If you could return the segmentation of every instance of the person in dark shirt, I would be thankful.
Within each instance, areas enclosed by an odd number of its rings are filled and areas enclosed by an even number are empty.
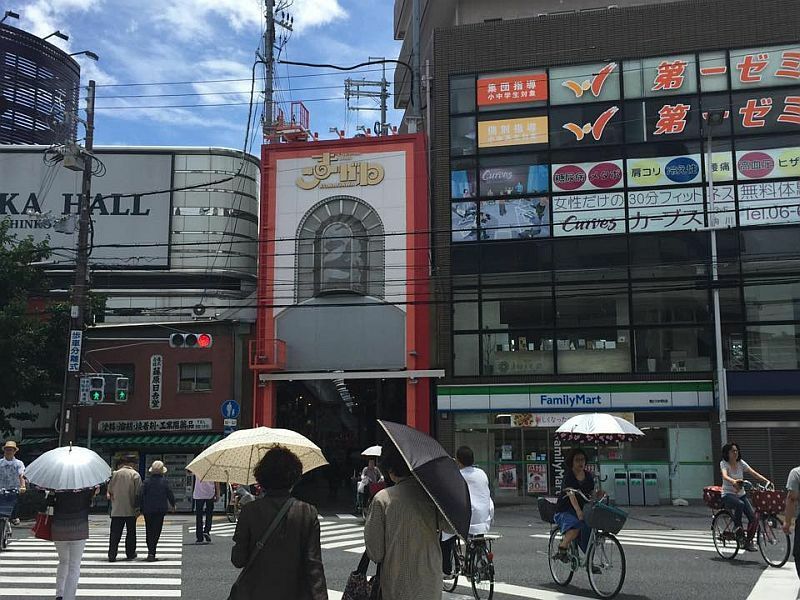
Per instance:
[[[589,540],[590,529],[583,519],[583,509],[586,501],[580,494],[576,494],[574,490],[579,491],[588,498],[592,498],[594,494],[595,481],[591,473],[586,469],[587,457],[585,451],[579,448],[574,448],[568,454],[565,461],[567,468],[563,485],[563,491],[557,505],[555,520],[563,535],[556,558],[567,560],[567,550],[572,542],[580,536],[579,545],[585,551]]]
[[[167,469],[162,461],[155,460],[149,470],[150,476],[143,484],[141,490],[142,497],[140,502],[141,510],[145,520],[146,538],[148,553],[147,562],[156,562],[156,549],[163,527],[164,518],[168,510],[174,511],[176,502],[165,476]]]

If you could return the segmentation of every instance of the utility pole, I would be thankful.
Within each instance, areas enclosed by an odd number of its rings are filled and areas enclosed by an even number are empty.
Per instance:
[[[74,283],[71,290],[70,313],[70,334],[68,342],[66,384],[61,403],[59,437],[59,445],[77,441],[77,407],[79,403],[80,371],[83,360],[83,337],[85,318],[88,308],[88,272],[91,190],[92,174],[94,166],[92,157],[95,107],[95,81],[91,79],[88,83],[87,100],[86,136],[83,157],[82,191],[79,200],[77,252]]]
[[[274,108],[273,104],[274,84],[274,48],[276,36],[275,21],[275,0],[265,0],[266,8],[265,14],[266,20],[266,26],[264,34],[264,53],[263,57],[265,70],[264,93],[264,110],[262,119],[263,135],[265,143],[269,142],[273,133],[273,114]]]
[[[380,81],[357,80],[350,78],[345,79],[345,96],[348,110],[357,111],[371,111],[380,110],[381,114],[381,119],[378,127],[375,127],[374,135],[388,135],[389,131],[388,116],[388,104],[389,94],[388,90],[389,84],[386,78],[385,62],[383,65],[383,74]],[[379,101],[379,106],[375,106],[351,105],[351,99],[358,100],[362,98],[372,98]],[[383,58],[373,57],[369,57],[370,61],[384,60]]]

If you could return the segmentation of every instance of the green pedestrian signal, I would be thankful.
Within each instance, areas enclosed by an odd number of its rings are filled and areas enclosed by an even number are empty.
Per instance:
[[[127,402],[128,398],[129,384],[129,378],[125,377],[117,377],[115,381],[115,402]]]
[[[102,396],[101,392],[97,391],[93,391],[91,394],[91,398],[93,402],[98,402],[98,403],[102,401]]]
[[[89,398],[92,403],[100,403],[103,401],[105,389],[105,377],[90,377]]]

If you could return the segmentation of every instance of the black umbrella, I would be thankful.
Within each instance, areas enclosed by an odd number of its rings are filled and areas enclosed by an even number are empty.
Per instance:
[[[397,448],[414,476],[438,508],[443,516],[458,535],[464,538],[468,536],[471,517],[471,505],[468,487],[455,462],[435,439],[419,431],[402,424],[387,421],[377,420],[391,441]]]

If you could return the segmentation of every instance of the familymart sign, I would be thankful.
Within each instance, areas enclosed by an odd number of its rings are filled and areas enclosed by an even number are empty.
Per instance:
[[[714,406],[712,381],[685,381],[681,382],[651,382],[591,384],[514,385],[468,386],[438,386],[437,391],[438,411],[470,411],[485,410],[489,411],[588,412],[619,410],[697,409]]]

